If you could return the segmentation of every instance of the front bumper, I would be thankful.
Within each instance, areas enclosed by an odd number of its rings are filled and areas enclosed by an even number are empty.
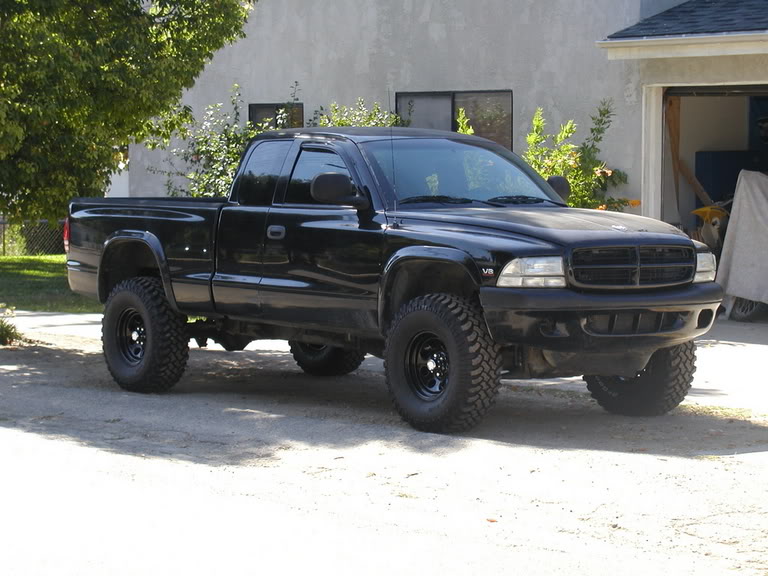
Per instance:
[[[707,332],[711,327],[723,295],[722,288],[713,281],[677,289],[651,292],[581,293],[566,289],[518,289],[489,287],[480,289],[480,298],[491,335],[502,346],[523,345],[547,350],[570,353],[625,353],[630,349],[635,352],[649,353],[661,348],[670,347],[690,340]]]

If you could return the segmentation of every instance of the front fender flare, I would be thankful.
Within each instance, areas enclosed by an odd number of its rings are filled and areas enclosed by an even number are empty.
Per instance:
[[[391,256],[384,266],[380,282],[378,298],[378,323],[380,327],[385,326],[385,321],[387,298],[395,278],[400,267],[406,264],[420,261],[430,263],[441,262],[461,266],[466,272],[474,287],[479,289],[482,279],[478,265],[468,253],[455,248],[434,246],[409,246],[398,251]]]

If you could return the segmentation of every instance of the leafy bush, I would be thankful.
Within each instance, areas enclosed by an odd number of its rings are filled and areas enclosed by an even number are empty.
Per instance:
[[[0,248],[0,255],[5,256],[20,256],[26,254],[26,245],[25,238],[22,232],[22,224],[15,224],[5,223],[2,227],[2,245]]]
[[[364,98],[358,98],[354,106],[339,105],[334,101],[330,106],[330,111],[326,113],[323,107],[316,111],[310,125],[325,127],[370,127],[377,126],[384,127],[407,126],[410,122],[391,112],[383,110],[380,103],[374,102],[370,110],[366,105]]]
[[[172,157],[168,161],[171,167],[168,171],[154,168],[153,172],[166,175],[166,188],[170,196],[215,197],[227,195],[242,154],[248,142],[259,133],[284,127],[287,123],[288,115],[284,109],[279,110],[275,118],[256,124],[249,122],[241,123],[241,111],[242,101],[239,86],[233,85],[230,101],[231,110],[225,110],[222,102],[208,106],[200,121],[196,121],[187,107],[176,112],[181,120],[173,136],[183,140],[181,146],[170,150]],[[164,149],[168,146],[160,140],[149,143],[150,147]],[[174,158],[181,161],[183,168],[176,168]]]
[[[15,342],[20,342],[23,338],[21,333],[16,328],[7,318],[13,315],[13,310],[6,308],[6,304],[0,304],[0,345],[5,346],[11,345]]]
[[[576,145],[572,141],[576,133],[577,126],[572,119],[560,127],[558,134],[545,134],[546,123],[542,108],[537,108],[533,118],[531,131],[527,136],[527,149],[523,157],[542,177],[547,178],[554,175],[565,176],[570,183],[572,192],[568,200],[569,205],[576,207],[605,209],[620,211],[628,205],[636,206],[640,202],[607,196],[608,188],[627,183],[627,175],[619,170],[608,168],[605,163],[599,159],[600,145],[606,132],[610,127],[614,115],[611,100],[603,100],[598,107],[596,115],[591,116],[592,124],[589,134],[582,144]]]
[[[286,102],[285,108],[279,110],[274,118],[255,125],[249,121],[241,123],[241,111],[243,103],[238,85],[233,86],[229,110],[225,110],[222,102],[208,106],[200,122],[194,119],[190,109],[185,107],[178,110],[172,122],[165,118],[165,125],[175,125],[175,130],[146,143],[151,148],[168,149],[168,142],[173,137],[181,141],[179,146],[170,150],[172,157],[165,161],[171,165],[168,170],[154,168],[152,171],[166,176],[166,191],[172,196],[212,197],[227,196],[242,154],[248,142],[263,131],[281,129],[288,125],[292,104],[297,101],[298,85],[297,81],[291,88],[291,101]],[[384,110],[377,101],[369,110],[363,99],[359,97],[354,107],[341,106],[333,102],[328,113],[322,107],[314,113],[313,120],[308,124],[314,126],[404,126],[409,123],[396,114]],[[182,164],[181,169],[176,166],[177,160]]]

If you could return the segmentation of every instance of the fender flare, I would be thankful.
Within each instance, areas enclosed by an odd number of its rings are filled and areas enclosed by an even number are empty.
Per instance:
[[[97,277],[98,295],[100,301],[105,302],[108,296],[105,292],[105,278],[103,277],[104,263],[112,250],[118,246],[137,243],[145,245],[150,251],[154,257],[167,300],[174,311],[179,312],[171,281],[170,268],[160,241],[152,232],[133,230],[118,230],[110,235],[104,243],[99,264]]]
[[[476,288],[480,288],[482,277],[478,266],[474,259],[466,252],[455,248],[434,246],[409,246],[398,251],[391,256],[384,266],[380,282],[378,298],[378,321],[379,327],[384,327],[385,321],[386,299],[397,275],[398,270],[405,264],[416,261],[434,263],[441,262],[462,267]]]

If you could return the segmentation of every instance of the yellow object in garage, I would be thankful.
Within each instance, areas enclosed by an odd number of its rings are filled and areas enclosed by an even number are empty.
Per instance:
[[[692,213],[700,217],[703,222],[700,232],[701,240],[712,250],[717,254],[722,247],[722,243],[729,216],[729,212],[720,206],[710,205],[693,210]]]
[[[711,223],[714,218],[721,219],[728,216],[728,211],[721,207],[713,205],[705,206],[692,211],[692,213],[698,216],[706,223]]]

